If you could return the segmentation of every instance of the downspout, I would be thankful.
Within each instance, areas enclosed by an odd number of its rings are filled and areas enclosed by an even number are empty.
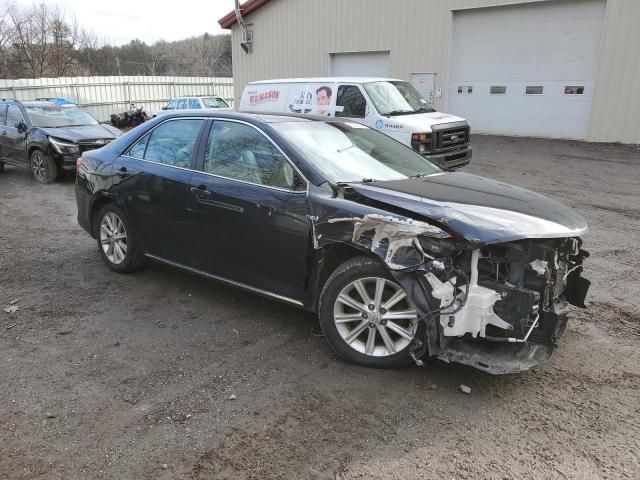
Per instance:
[[[237,22],[241,30],[241,46],[246,53],[251,53],[251,42],[248,41],[247,29],[243,19],[241,11],[240,0],[235,0],[235,13]]]

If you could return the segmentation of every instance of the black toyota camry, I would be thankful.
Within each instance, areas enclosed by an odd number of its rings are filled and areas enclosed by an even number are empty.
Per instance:
[[[317,313],[326,339],[340,357],[369,367],[398,367],[430,355],[451,362],[461,362],[492,373],[519,372],[547,360],[565,329],[569,303],[583,308],[589,282],[581,276],[583,260],[588,256],[580,237],[588,228],[582,216],[557,202],[517,187],[467,173],[445,171],[390,137],[348,120],[276,115],[255,115],[227,112],[187,112],[162,116],[140,126],[101,149],[87,152],[79,158],[76,190],[79,224],[97,240],[98,249],[108,267],[117,272],[134,272],[149,258]]]

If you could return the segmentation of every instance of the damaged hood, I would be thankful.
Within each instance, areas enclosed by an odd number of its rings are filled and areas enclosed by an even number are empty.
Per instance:
[[[41,130],[47,135],[77,143],[83,141],[99,139],[112,140],[121,135],[121,132],[117,129],[109,125],[99,124],[94,125],[75,126],[61,127],[41,127]]]
[[[562,238],[582,235],[588,228],[586,221],[580,214],[556,201],[525,189],[476,175],[460,172],[453,172],[395,181],[384,181],[367,184],[349,184],[355,192],[372,200],[416,213],[446,227],[473,244],[495,244],[529,238]]]

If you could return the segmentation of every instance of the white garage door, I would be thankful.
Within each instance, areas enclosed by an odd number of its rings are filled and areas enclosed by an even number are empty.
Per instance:
[[[453,27],[453,43],[447,106],[448,112],[467,118],[474,132],[500,134],[582,139],[586,136],[593,94],[605,9],[605,0],[579,0],[546,2],[454,12]]]
[[[330,67],[329,76],[360,76],[389,77],[390,65],[390,51],[377,51],[374,52],[336,53],[330,54]]]

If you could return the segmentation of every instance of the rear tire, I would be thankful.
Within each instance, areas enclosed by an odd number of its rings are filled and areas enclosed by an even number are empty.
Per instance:
[[[343,263],[334,271],[325,284],[321,295],[319,310],[320,324],[325,337],[338,355],[344,359],[363,366],[377,368],[396,368],[408,365],[412,361],[410,349],[414,338],[420,339],[424,338],[424,324],[417,321],[417,314],[415,308],[400,285],[396,281],[385,266],[375,259],[368,257],[357,257]]]
[[[54,182],[58,175],[58,168],[54,159],[41,150],[34,150],[30,156],[30,163],[32,174],[36,181],[43,184],[48,184]]]
[[[94,223],[95,235],[100,253],[104,261],[111,270],[120,273],[128,273],[138,270],[143,266],[145,258],[144,253],[135,235],[131,224],[123,211],[113,203],[109,203],[101,208]]]
[[[4,162],[0,162],[0,173],[3,173],[5,168],[5,164]]]

